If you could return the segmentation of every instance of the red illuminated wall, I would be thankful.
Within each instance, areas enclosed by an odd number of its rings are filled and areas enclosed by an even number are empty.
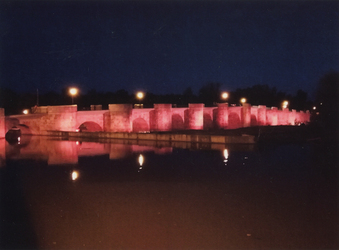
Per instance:
[[[188,115],[188,129],[195,130],[201,130],[205,127],[203,127],[204,123],[203,122],[203,118],[204,104],[189,104]]]
[[[4,108],[0,108],[0,139],[5,137],[5,119]]]
[[[302,123],[306,123],[310,121],[310,113],[296,110],[289,111],[288,109],[280,110],[276,107],[267,108],[266,106],[252,106],[246,103],[241,106],[230,106],[226,103],[221,103],[216,107],[204,107],[204,104],[189,104],[188,108],[172,108],[172,104],[155,104],[154,108],[146,109],[141,108],[133,109],[131,104],[109,104],[109,110],[77,111],[77,105],[55,106],[48,106],[42,109],[45,112],[26,115],[7,116],[4,123],[3,109],[0,109],[0,138],[4,136],[7,131],[14,126],[19,126],[23,134],[38,134],[42,135],[47,134],[47,130],[70,131],[74,131],[84,124],[90,129],[86,131],[130,132],[166,131],[191,129],[192,130],[215,129],[233,129],[242,127],[257,126],[296,125]]]
[[[110,121],[110,125],[107,131],[114,132],[132,132],[132,118],[131,120],[132,112],[132,105],[130,104],[109,104]]]

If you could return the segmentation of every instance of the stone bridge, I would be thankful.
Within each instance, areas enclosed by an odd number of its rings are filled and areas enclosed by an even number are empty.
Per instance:
[[[187,107],[181,108],[172,107],[172,104],[154,104],[154,108],[133,108],[132,104],[110,104],[108,110],[77,111],[77,105],[53,106],[43,106],[33,109],[31,114],[21,115],[4,116],[4,109],[0,109],[0,138],[5,136],[8,130],[14,127],[20,128],[22,134],[41,135],[47,135],[49,131],[84,131],[131,132],[165,131],[186,130],[234,129],[242,127],[257,126],[296,125],[302,123],[306,123],[310,121],[310,114],[308,110],[307,112],[286,109],[280,110],[275,107],[269,108],[265,106],[252,106],[246,103],[241,106],[230,106],[226,103],[221,103],[214,107],[205,107],[204,104],[191,104]]]

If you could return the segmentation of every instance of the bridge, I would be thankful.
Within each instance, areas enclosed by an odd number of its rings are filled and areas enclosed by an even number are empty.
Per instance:
[[[309,111],[304,112],[302,111],[290,110],[286,108],[281,110],[276,107],[267,107],[263,105],[257,106],[252,106],[246,103],[241,106],[229,106],[228,103],[220,103],[213,107],[205,107],[204,104],[196,103],[183,108],[179,108],[175,107],[171,104],[154,104],[154,108],[133,108],[133,104],[109,104],[108,110],[97,109],[97,106],[91,106],[92,110],[84,111],[77,111],[77,105],[49,106],[43,106],[32,108],[32,112],[28,114],[5,116],[4,109],[0,109],[0,138],[4,138],[7,131],[15,127],[21,130],[21,134],[40,135],[48,135],[48,131],[84,131],[95,132],[99,131],[112,132],[143,132],[166,131],[229,129],[254,126],[296,125],[310,122],[310,115]]]

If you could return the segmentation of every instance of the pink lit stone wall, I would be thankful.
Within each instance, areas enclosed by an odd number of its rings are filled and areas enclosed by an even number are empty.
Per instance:
[[[251,105],[247,103],[244,103],[242,107],[241,112],[242,127],[250,127],[251,125]]]
[[[259,105],[257,111],[257,125],[259,126],[263,126],[267,125],[267,110],[266,106],[262,105]]]
[[[101,131],[103,131],[104,125],[104,114],[108,112],[107,110],[94,110],[92,111],[78,111],[77,114],[76,124],[76,128],[78,128],[83,124],[87,122],[93,122],[97,124],[101,129]]]
[[[189,125],[185,126],[185,112],[187,115],[188,113],[188,108],[172,108],[172,130],[183,130],[187,128],[188,126]],[[186,122],[188,125],[188,115],[187,116],[187,122]]]
[[[222,129],[226,129],[228,126],[228,103],[218,103],[217,113],[216,118],[216,124],[217,128]]]
[[[153,117],[154,121],[153,125],[154,124],[153,130],[156,131],[171,131],[172,129],[172,104],[154,104],[154,115]]]
[[[242,115],[242,107],[238,106],[232,107],[234,106],[230,107],[229,106],[228,115],[228,124],[227,129],[234,129],[242,127],[242,123],[241,119]]]
[[[266,125],[269,125],[274,126],[278,125],[278,108],[276,107],[272,107],[271,109],[267,109],[266,116],[267,114],[267,118],[266,121],[267,119]]]
[[[207,130],[215,128],[215,124],[214,120],[216,119],[216,107],[205,107],[203,110],[203,129]]]
[[[5,117],[4,108],[0,108],[0,139],[5,137]]]
[[[189,108],[172,108],[172,104],[155,104],[153,108],[145,109],[141,108],[137,109],[133,109],[131,104],[109,104],[109,110],[77,111],[77,105],[55,106],[50,106],[46,107],[47,113],[37,113],[26,115],[18,115],[1,118],[0,112],[0,136],[5,134],[12,126],[17,126],[21,129],[23,134],[30,134],[43,135],[48,134],[48,130],[67,131],[74,131],[82,125],[88,125],[96,131],[117,132],[137,132],[160,131],[185,130],[186,129],[195,130],[212,129],[216,128],[223,129],[234,129],[242,127],[259,126],[296,125],[302,123],[306,123],[310,121],[310,113],[301,111],[278,110],[276,107],[268,108],[265,106],[252,106],[246,103],[242,106],[230,106],[226,103],[222,103],[215,107],[204,107],[204,104],[189,104]]]
[[[188,115],[188,129],[195,130],[201,130],[205,127],[203,127],[204,123],[203,119],[204,105],[205,104],[189,104]]]
[[[150,131],[150,127],[154,126],[150,123],[150,120],[154,112],[153,113],[153,109],[133,109],[132,114],[132,128],[133,132],[141,132]]]
[[[132,105],[130,104],[109,104],[110,120],[110,127],[109,131],[112,132],[131,132],[132,130],[132,118],[131,120],[132,112]]]

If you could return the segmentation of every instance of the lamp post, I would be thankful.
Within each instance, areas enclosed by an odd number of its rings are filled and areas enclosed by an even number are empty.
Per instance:
[[[136,93],[136,97],[139,101],[139,108],[141,108],[141,106],[142,108],[141,101],[144,97],[144,93],[140,91]]]
[[[71,95],[72,99],[72,105],[74,102],[74,96],[78,94],[78,89],[73,87],[69,89],[69,94]]]

